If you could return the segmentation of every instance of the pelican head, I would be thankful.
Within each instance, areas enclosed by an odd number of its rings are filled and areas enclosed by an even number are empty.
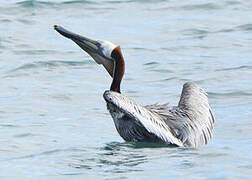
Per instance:
[[[94,59],[97,64],[102,64],[108,72],[109,73],[111,77],[113,77],[114,69],[114,64],[113,51],[120,49],[119,47],[108,41],[102,40],[95,40],[87,38],[69,31],[62,27],[57,25],[54,25],[54,29],[58,32],[65,37],[70,39],[75,42],[78,46],[86,52]]]

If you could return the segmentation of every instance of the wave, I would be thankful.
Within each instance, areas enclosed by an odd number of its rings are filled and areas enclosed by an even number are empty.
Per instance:
[[[46,7],[53,7],[57,5],[64,4],[95,4],[95,2],[86,0],[80,0],[64,1],[59,3],[47,1],[28,0],[24,1],[18,2],[16,4],[21,7],[28,8]]]
[[[65,61],[56,60],[52,61],[40,61],[31,63],[27,63],[8,72],[16,72],[18,71],[31,69],[44,68],[58,67],[63,66],[71,67],[76,66],[83,66],[87,64],[94,64],[94,62],[88,60],[86,61]]]
[[[245,31],[252,31],[252,24],[243,24],[245,25],[241,25],[236,27],[238,30]]]
[[[213,3],[205,3],[203,4],[187,5],[183,6],[182,9],[187,10],[213,10],[220,9],[222,8]]]
[[[240,98],[242,96],[251,97],[252,95],[252,93],[250,92],[243,91],[239,90],[236,90],[238,91],[235,91],[223,93],[208,92],[208,95],[212,97],[213,98],[219,98],[230,97],[234,98],[236,97]]]
[[[244,66],[233,67],[229,68],[224,68],[218,69],[215,71],[227,71],[240,70],[252,70],[252,66],[248,66],[242,65]]]

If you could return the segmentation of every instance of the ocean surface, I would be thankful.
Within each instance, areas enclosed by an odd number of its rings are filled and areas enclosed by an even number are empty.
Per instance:
[[[0,172],[0,179],[152,179],[252,179],[252,2],[245,0],[202,1],[196,0],[182,1],[166,0],[42,0],[9,0],[0,2]],[[193,81],[206,90],[216,121],[213,139],[208,144],[197,149],[161,147],[138,143],[127,143],[118,135],[111,117],[107,110],[102,95],[110,87],[111,79],[103,67],[98,65],[74,43],[58,34],[53,28],[54,24],[60,25],[72,31],[91,38],[108,40],[121,46],[126,63],[126,71],[121,87],[122,93],[143,105],[169,102],[172,106],[178,103],[183,84],[188,81]]]

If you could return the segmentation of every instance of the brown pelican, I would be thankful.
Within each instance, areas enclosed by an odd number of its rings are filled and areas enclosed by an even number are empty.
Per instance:
[[[107,104],[107,107],[114,121],[117,130],[120,135],[125,141],[146,142],[162,143],[182,147],[193,147],[195,148],[207,143],[212,136],[213,130],[214,119],[208,100],[207,95],[202,88],[192,82],[188,82],[184,84],[182,92],[178,106],[170,107],[166,104],[161,105],[157,104],[142,106],[136,103],[125,95],[121,94],[120,85],[124,74],[125,64],[120,47],[115,45],[108,41],[94,40],[78,35],[67,30],[60,26],[55,25],[54,27],[57,32],[66,37],[72,40],[86,52],[99,64],[103,65],[113,79],[110,88],[111,89],[104,92],[103,96]]]

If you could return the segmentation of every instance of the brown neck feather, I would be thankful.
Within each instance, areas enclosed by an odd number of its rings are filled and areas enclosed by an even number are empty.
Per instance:
[[[112,81],[110,89],[111,91],[115,91],[119,93],[120,93],[120,87],[121,81],[123,77],[125,69],[125,65],[124,61],[120,47],[121,46],[118,46],[112,51],[111,56],[115,61],[114,64],[114,66],[113,81]]]

